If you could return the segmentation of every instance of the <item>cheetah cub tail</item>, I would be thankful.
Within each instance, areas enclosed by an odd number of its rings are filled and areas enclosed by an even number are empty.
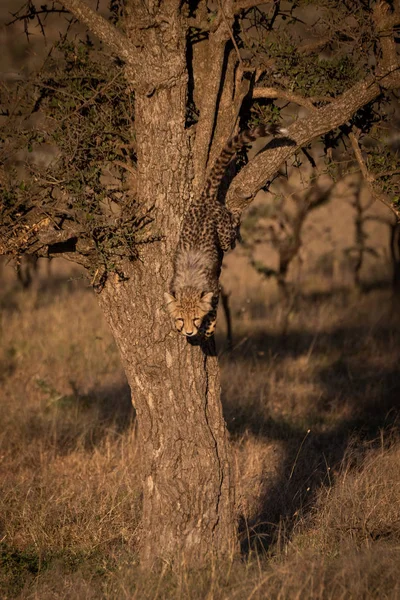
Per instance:
[[[250,130],[245,130],[237,135],[233,136],[225,145],[220,155],[214,164],[207,179],[203,193],[207,196],[212,197],[216,195],[221,181],[230,162],[236,153],[243,147],[259,138],[271,135],[275,136],[280,135],[286,135],[288,130],[275,124],[260,125]]]

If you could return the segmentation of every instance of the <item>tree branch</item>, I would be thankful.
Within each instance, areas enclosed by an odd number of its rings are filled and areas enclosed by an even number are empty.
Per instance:
[[[235,41],[231,24],[237,12],[241,9],[231,0],[226,0],[223,4],[218,0],[219,14],[216,20],[219,24],[209,36],[207,52],[200,66],[203,80],[203,91],[200,108],[200,117],[196,127],[196,135],[194,151],[195,171],[195,187],[200,188],[204,181],[207,165],[210,165],[221,150],[225,142],[233,133],[243,100],[250,88],[250,80],[243,80],[243,74],[246,69],[241,59],[239,50]],[[227,56],[226,43],[230,37],[234,50]]]
[[[257,88],[254,88],[252,95],[254,99],[261,98],[280,98],[304,107],[310,110],[315,111],[319,110],[312,104],[312,99],[303,97],[303,96],[275,88],[267,87],[261,87]]]
[[[347,122],[354,114],[359,109],[375,99],[382,93],[382,89],[394,89],[400,86],[400,74],[399,59],[393,33],[393,27],[400,22],[400,12],[392,10],[390,3],[386,0],[378,0],[374,8],[373,18],[378,35],[380,39],[382,56],[377,60],[376,73],[355,85],[327,106],[313,111],[312,116],[298,120],[289,128],[288,137],[292,142],[291,146],[282,140],[274,140],[266,150],[249,162],[233,180],[226,199],[226,204],[231,211],[239,216],[246,206],[251,202],[255,195],[274,175],[278,170],[281,164],[291,156],[294,152],[310,142],[315,138],[328,132]]]
[[[356,111],[376,98],[381,94],[381,86],[391,89],[400,85],[400,73],[395,74],[390,72],[380,78],[379,84],[372,76],[356,84],[329,105],[314,111],[310,117],[301,119],[294,123],[289,129],[287,138],[293,141],[291,146],[283,140],[274,140],[266,150],[258,155],[240,171],[233,181],[227,196],[227,205],[233,213],[240,214],[252,200],[257,192],[270,181],[279,168],[294,152],[310,142],[315,138],[326,133],[338,127],[350,119]]]
[[[379,201],[392,211],[396,218],[398,224],[400,221],[400,210],[393,205],[386,197],[380,189],[376,189],[379,187],[374,176],[368,169],[363,158],[358,139],[359,132],[357,130],[356,135],[353,131],[348,135],[357,161],[364,180],[369,188],[372,198]]]
[[[90,31],[94,34],[103,42],[110,47],[112,51],[129,64],[130,68],[135,70],[137,63],[136,52],[130,41],[122,32],[117,29],[106,19],[87,5],[83,0],[60,0],[65,7],[82,23],[86,25]]]
[[[243,71],[238,62],[234,51],[231,51],[229,58],[224,79],[224,83],[219,104],[219,109],[209,156],[208,164],[212,165],[221,152],[226,142],[235,132],[238,121],[241,106],[244,98],[248,92],[250,87],[251,81],[243,78]]]
[[[195,189],[199,190],[203,184],[211,147],[222,84],[224,76],[226,41],[230,38],[226,25],[223,21],[215,32],[210,34],[208,41],[203,41],[204,46],[197,50],[203,54],[198,60],[197,71],[198,80],[194,84],[202,91],[197,100],[200,116],[196,126],[196,134],[193,153],[194,159]]]

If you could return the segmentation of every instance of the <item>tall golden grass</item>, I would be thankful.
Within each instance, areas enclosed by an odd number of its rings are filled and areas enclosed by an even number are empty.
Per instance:
[[[400,322],[389,292],[375,292],[361,297],[346,293],[298,298],[292,305],[269,305],[265,298],[252,298],[242,319],[241,297],[234,297],[234,349],[229,353],[224,350],[223,331],[220,335],[224,411],[233,442],[236,467],[242,558],[198,573],[167,565],[150,575],[142,574],[137,563],[135,531],[140,519],[141,501],[134,414],[117,351],[88,284],[79,271],[60,261],[49,278],[44,271],[28,291],[21,291],[10,268],[4,270],[0,294],[1,317],[0,386],[0,598],[7,599],[99,598],[146,599],[370,599],[400,599],[400,444],[398,433]]]

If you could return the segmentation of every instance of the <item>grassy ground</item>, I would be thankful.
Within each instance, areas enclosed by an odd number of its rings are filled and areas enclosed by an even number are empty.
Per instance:
[[[78,272],[60,263],[48,279],[44,267],[40,278],[27,292],[19,288],[12,271],[5,269],[0,290],[1,322],[0,379],[0,595],[2,599],[92,598],[183,599],[400,599],[400,441],[398,435],[400,331],[395,305],[387,292],[375,292],[361,297],[344,294],[299,298],[291,305],[267,307],[263,298],[253,298],[244,315],[239,302],[234,305],[234,350],[221,354],[224,411],[233,442],[238,476],[238,498],[242,514],[240,525],[243,560],[204,573],[171,572],[167,567],[147,578],[137,568],[134,540],[140,513],[140,483],[137,475],[134,417],[115,345],[88,286]]]

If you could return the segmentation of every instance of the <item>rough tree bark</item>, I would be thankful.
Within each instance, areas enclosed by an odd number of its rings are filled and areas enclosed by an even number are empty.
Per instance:
[[[180,83],[171,90],[158,90],[150,97],[138,95],[136,128],[139,156],[138,190],[142,202],[155,202],[158,216],[155,227],[168,234],[161,241],[145,248],[139,263],[129,267],[127,280],[119,283],[110,279],[98,297],[118,345],[132,392],[132,399],[137,412],[139,444],[142,451],[143,503],[142,531],[140,541],[142,562],[151,563],[158,555],[169,561],[184,556],[187,562],[197,564],[213,553],[225,555],[233,551],[235,543],[234,501],[230,465],[230,453],[226,429],[221,410],[219,374],[217,359],[212,347],[208,355],[198,346],[192,346],[172,332],[163,307],[163,292],[167,290],[172,274],[172,259],[179,232],[180,218],[190,198],[190,154],[184,122],[186,75],[180,74]]]
[[[158,557],[171,561],[184,559],[187,564],[200,564],[213,556],[228,556],[235,550],[236,539],[232,474],[229,443],[220,403],[220,388],[218,364],[213,343],[206,348],[191,345],[171,331],[170,323],[163,308],[163,292],[168,289],[172,273],[172,259],[178,238],[182,216],[190,200],[192,191],[193,169],[189,132],[185,127],[188,75],[186,65],[186,30],[181,26],[177,2],[165,2],[162,17],[169,24],[163,32],[150,26],[142,28],[140,41],[146,49],[135,72],[136,93],[135,128],[138,165],[137,189],[139,202],[145,205],[156,205],[154,231],[161,233],[161,241],[144,247],[140,262],[125,268],[128,279],[119,283],[110,279],[98,297],[117,342],[132,392],[132,399],[137,412],[143,486],[143,512],[140,538],[141,562],[150,566]],[[130,20],[147,22],[150,15],[144,15],[132,4],[128,12]]]
[[[135,91],[135,131],[130,133],[137,149],[137,200],[142,207],[154,206],[153,232],[160,236],[160,241],[141,246],[140,259],[123,267],[126,279],[109,276],[98,298],[116,340],[128,379],[137,413],[143,487],[143,519],[139,538],[141,562],[150,567],[158,558],[169,562],[184,559],[186,564],[198,566],[213,559],[232,555],[237,549],[234,485],[230,446],[221,407],[219,369],[213,342],[203,347],[192,345],[173,331],[163,305],[163,292],[167,290],[172,274],[172,260],[185,210],[194,194],[199,192],[210,163],[235,128],[243,97],[251,91],[250,79],[242,79],[243,67],[231,42],[232,34],[228,26],[240,11],[258,3],[245,0],[226,0],[214,19],[207,20],[206,2],[196,3],[196,17],[190,16],[181,0],[146,1],[126,0],[125,6],[124,34],[87,6],[83,0],[61,0],[65,7],[125,61],[127,81]],[[381,26],[388,48],[382,47],[383,58],[378,81],[372,76],[356,85],[326,106],[312,109],[308,118],[298,120],[290,129],[291,144],[283,142],[256,157],[234,179],[227,197],[228,206],[239,213],[296,149],[347,121],[356,110],[379,95],[382,86],[395,87],[399,86],[399,75],[386,29]],[[31,229],[40,239],[38,245],[31,244],[31,251],[43,251],[43,246],[78,238],[78,231],[55,231],[48,219],[43,219]],[[187,34],[190,26],[207,32],[190,65],[187,51]],[[193,95],[200,114],[195,127],[186,126],[188,93],[194,83]],[[73,250],[79,250],[79,243],[74,241]],[[7,251],[0,243],[0,252]]]

